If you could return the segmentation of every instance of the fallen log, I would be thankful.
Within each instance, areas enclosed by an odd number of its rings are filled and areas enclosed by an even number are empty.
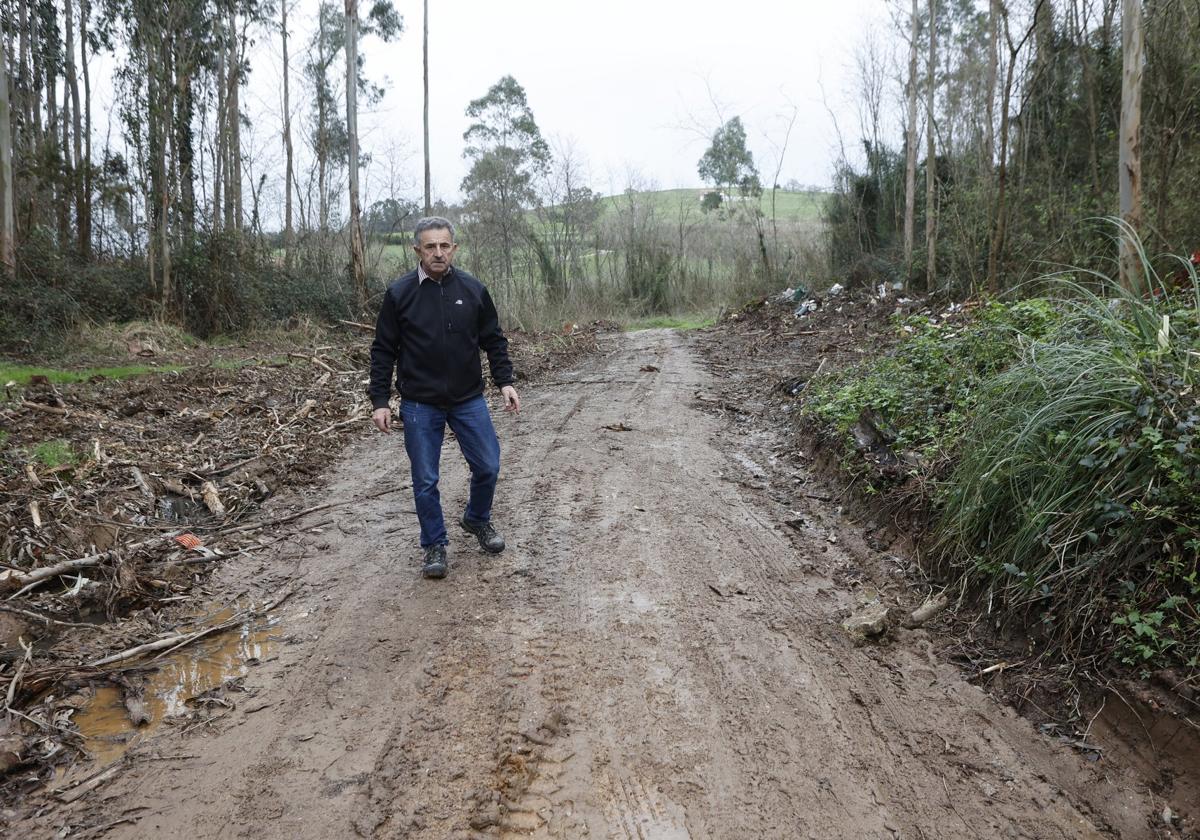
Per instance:
[[[63,416],[68,415],[68,410],[65,408],[38,403],[27,400],[23,400],[20,406],[27,408]]]
[[[183,531],[177,530],[166,534],[123,546],[119,549],[111,549],[33,570],[27,573],[13,571],[1,582],[0,586],[7,588],[20,587],[16,593],[10,596],[9,600],[18,597],[42,582],[49,579],[81,569],[98,565],[113,555],[119,550],[134,550],[172,539]]]

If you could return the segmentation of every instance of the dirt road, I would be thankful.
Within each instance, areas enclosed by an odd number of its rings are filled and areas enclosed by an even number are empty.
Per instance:
[[[73,822],[129,819],[106,830],[108,837],[216,838],[469,837],[637,838],[1067,838],[1156,836],[1151,818],[1163,805],[1118,768],[1096,765],[1046,739],[935,658],[923,631],[902,632],[888,647],[856,646],[839,624],[858,599],[837,573],[857,561],[841,531],[852,527],[820,502],[798,512],[806,528],[780,527],[791,514],[754,485],[772,441],[750,438],[695,406],[695,393],[721,390],[683,338],[666,330],[606,337],[605,353],[525,394],[522,415],[497,418],[505,457],[496,517],[510,544],[505,554],[489,558],[455,532],[450,578],[434,583],[418,578],[417,523],[406,491],[347,507],[340,525],[260,560],[229,563],[214,584],[231,592],[250,586],[264,593],[301,585],[283,612],[272,656],[246,678],[252,695],[208,732],[163,731],[137,748],[124,771],[76,812],[45,815],[47,834]],[[344,500],[407,479],[401,437],[372,435],[353,445],[331,474],[325,500]],[[465,503],[465,468],[452,448],[444,460],[443,499],[451,516]]]

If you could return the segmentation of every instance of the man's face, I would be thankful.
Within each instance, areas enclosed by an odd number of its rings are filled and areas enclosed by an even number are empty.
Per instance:
[[[417,244],[413,246],[424,269],[432,277],[441,278],[450,268],[457,245],[453,242],[450,231],[446,229],[435,228],[422,231],[418,236]]]

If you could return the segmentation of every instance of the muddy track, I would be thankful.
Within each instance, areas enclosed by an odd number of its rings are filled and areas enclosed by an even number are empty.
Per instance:
[[[719,388],[681,336],[667,330],[604,338],[605,352],[527,394],[522,416],[498,418],[505,463],[495,517],[510,543],[505,554],[490,558],[454,532],[449,579],[430,583],[417,577],[416,522],[405,492],[362,503],[324,534],[307,534],[272,556],[224,568],[216,584],[230,592],[301,586],[284,611],[274,655],[246,678],[256,694],[208,731],[164,732],[137,747],[122,773],[72,810],[50,810],[30,826],[30,837],[128,817],[103,836],[183,838],[619,838],[1032,838],[1153,837],[1152,817],[1163,805],[1119,767],[1095,765],[1047,740],[936,659],[923,631],[902,632],[888,648],[856,647],[838,624],[858,596],[835,581],[833,569],[848,560],[838,516],[815,501],[799,514],[823,527],[797,532],[777,525],[790,515],[744,479],[770,441],[751,442],[695,404],[695,393]],[[346,499],[407,478],[401,438],[374,435],[353,445],[331,475],[323,500]],[[444,459],[443,498],[450,518],[465,502],[466,470],[454,449]]]

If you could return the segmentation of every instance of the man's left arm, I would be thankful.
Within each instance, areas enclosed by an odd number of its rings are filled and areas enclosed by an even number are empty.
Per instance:
[[[485,287],[482,292],[479,311],[479,346],[486,352],[493,381],[500,390],[504,398],[506,411],[520,411],[520,398],[514,386],[515,379],[512,364],[508,354],[508,342],[500,326],[497,309],[489,293]]]

